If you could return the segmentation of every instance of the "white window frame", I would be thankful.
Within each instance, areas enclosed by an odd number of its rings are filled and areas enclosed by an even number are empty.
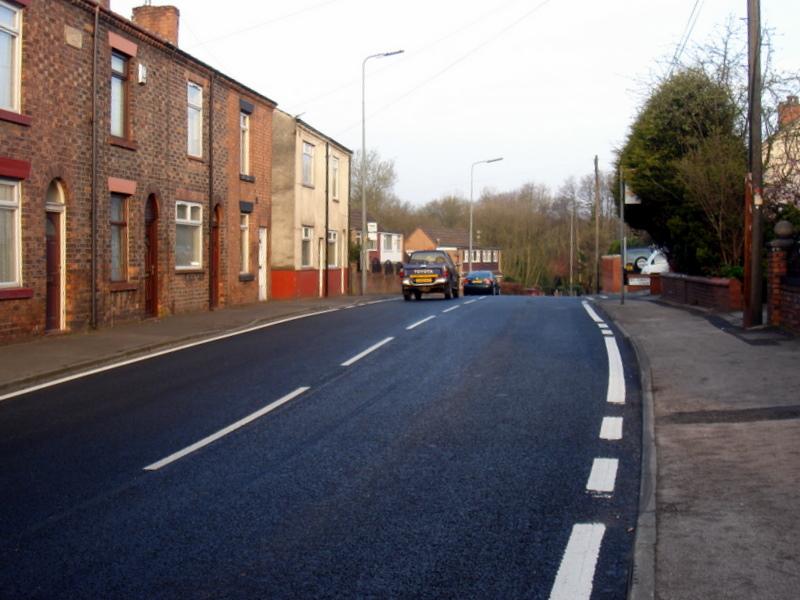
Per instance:
[[[331,196],[334,201],[339,201],[339,170],[340,172],[339,163],[339,158],[334,155],[331,159]]]
[[[309,226],[301,226],[301,268],[313,267],[313,254],[312,249],[313,231],[313,227]],[[307,243],[308,253],[308,261],[305,261],[305,254],[303,250]]]
[[[382,249],[385,251],[392,251],[393,247],[393,234],[383,234],[383,240]]]
[[[329,230],[327,236],[327,257],[328,267],[338,267],[338,235],[336,230]],[[331,251],[331,245],[333,245],[333,251]]]
[[[196,257],[187,265],[182,265],[178,264],[177,248],[175,254],[175,264],[176,270],[188,270],[195,271],[203,268],[203,237],[202,233],[203,221],[203,209],[202,204],[194,202],[182,201],[176,201],[175,214],[176,236],[176,247],[177,245],[177,228],[181,226],[194,228],[193,235],[193,241],[197,246],[194,253]],[[182,219],[178,215],[180,206],[185,206],[187,217]],[[199,219],[192,219],[192,208],[199,208]]]
[[[203,158],[203,87],[196,83],[189,81],[187,84],[187,152],[189,156]],[[195,90],[199,92],[199,104],[192,101],[192,91]],[[197,127],[197,131],[193,130]]]
[[[130,64],[130,57],[116,50],[112,50],[111,57],[111,90],[109,96],[110,103],[109,124],[111,135],[120,138],[124,139],[128,137],[129,78]],[[121,93],[119,111],[120,121],[119,125],[121,129],[115,129],[114,116],[114,80],[119,80]],[[114,59],[122,60],[123,66],[122,70],[118,70],[114,68]]]
[[[314,154],[315,146],[309,142],[303,141],[302,144],[302,163],[301,167],[302,185],[310,187],[314,187]]]
[[[119,276],[115,278],[113,274],[114,267],[112,259],[109,265],[110,281],[119,283],[128,281],[129,265],[129,234],[128,230],[129,200],[129,195],[112,192],[109,197],[109,226],[112,231],[115,227],[119,231],[120,239]],[[120,200],[121,204],[121,220],[113,220],[111,214],[111,205],[114,199]],[[113,237],[109,232],[109,243],[111,246]]]
[[[251,115],[241,110],[240,115],[240,174],[248,176],[251,174],[250,169],[250,129]]]
[[[11,56],[12,64],[8,83],[10,87],[10,104],[0,104],[0,108],[12,112],[17,113],[21,113],[21,85],[22,75],[21,65],[22,59],[22,8],[0,0],[0,6],[9,10],[14,14],[13,19],[14,23],[11,28],[0,25],[0,32],[9,35],[13,40],[12,45]],[[0,86],[4,83],[0,81]]]
[[[10,246],[13,248],[14,255],[13,266],[12,265],[13,274],[12,278],[6,281],[0,281],[0,288],[17,288],[22,286],[22,255],[21,232],[21,209],[22,197],[21,182],[17,180],[0,179],[0,185],[7,186],[12,188],[12,198],[9,202],[0,200],[0,210],[12,212],[13,236],[13,240]]]
[[[249,274],[249,219],[250,215],[247,213],[240,213],[240,274]]]

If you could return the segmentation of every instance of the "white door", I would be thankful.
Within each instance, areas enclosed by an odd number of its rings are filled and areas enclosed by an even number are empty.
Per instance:
[[[258,234],[258,271],[259,301],[263,301],[267,299],[267,227],[260,227]]]

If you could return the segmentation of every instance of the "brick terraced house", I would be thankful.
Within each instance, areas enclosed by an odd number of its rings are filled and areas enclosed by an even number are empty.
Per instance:
[[[275,103],[178,49],[178,9],[168,6],[143,6],[135,9],[132,22],[110,11],[108,0],[0,0],[0,65],[11,65],[0,71],[0,341],[53,331],[72,331],[119,322],[268,299],[272,181],[272,120]]]

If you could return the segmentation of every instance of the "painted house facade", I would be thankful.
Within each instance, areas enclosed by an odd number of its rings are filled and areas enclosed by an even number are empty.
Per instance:
[[[461,275],[465,275],[469,270],[470,257],[469,252],[469,236],[467,231],[430,227],[417,227],[406,239],[406,253],[409,254],[414,251],[421,250],[446,250],[458,268]],[[472,270],[488,270],[501,275],[502,257],[501,248],[476,244],[473,239],[472,260]]]
[[[108,1],[58,0],[43,2],[0,0],[3,27],[0,32],[12,65],[0,79],[0,341],[53,331],[73,331],[120,322],[267,299],[268,259],[271,202],[272,116],[275,103],[178,49],[178,10],[170,6],[135,8],[132,22],[110,11]]]
[[[351,151],[306,123],[278,109],[274,114],[273,127],[273,207],[272,212],[274,227],[272,243],[273,252],[271,265],[272,297],[280,299],[343,295],[347,293],[348,221],[348,209]]]

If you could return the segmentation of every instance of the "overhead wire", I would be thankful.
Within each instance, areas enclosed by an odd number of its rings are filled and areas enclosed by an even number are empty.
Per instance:
[[[699,16],[704,0],[695,0],[694,4],[681,37],[678,42],[672,59],[669,72],[667,77],[669,78],[672,74],[690,38]]]

